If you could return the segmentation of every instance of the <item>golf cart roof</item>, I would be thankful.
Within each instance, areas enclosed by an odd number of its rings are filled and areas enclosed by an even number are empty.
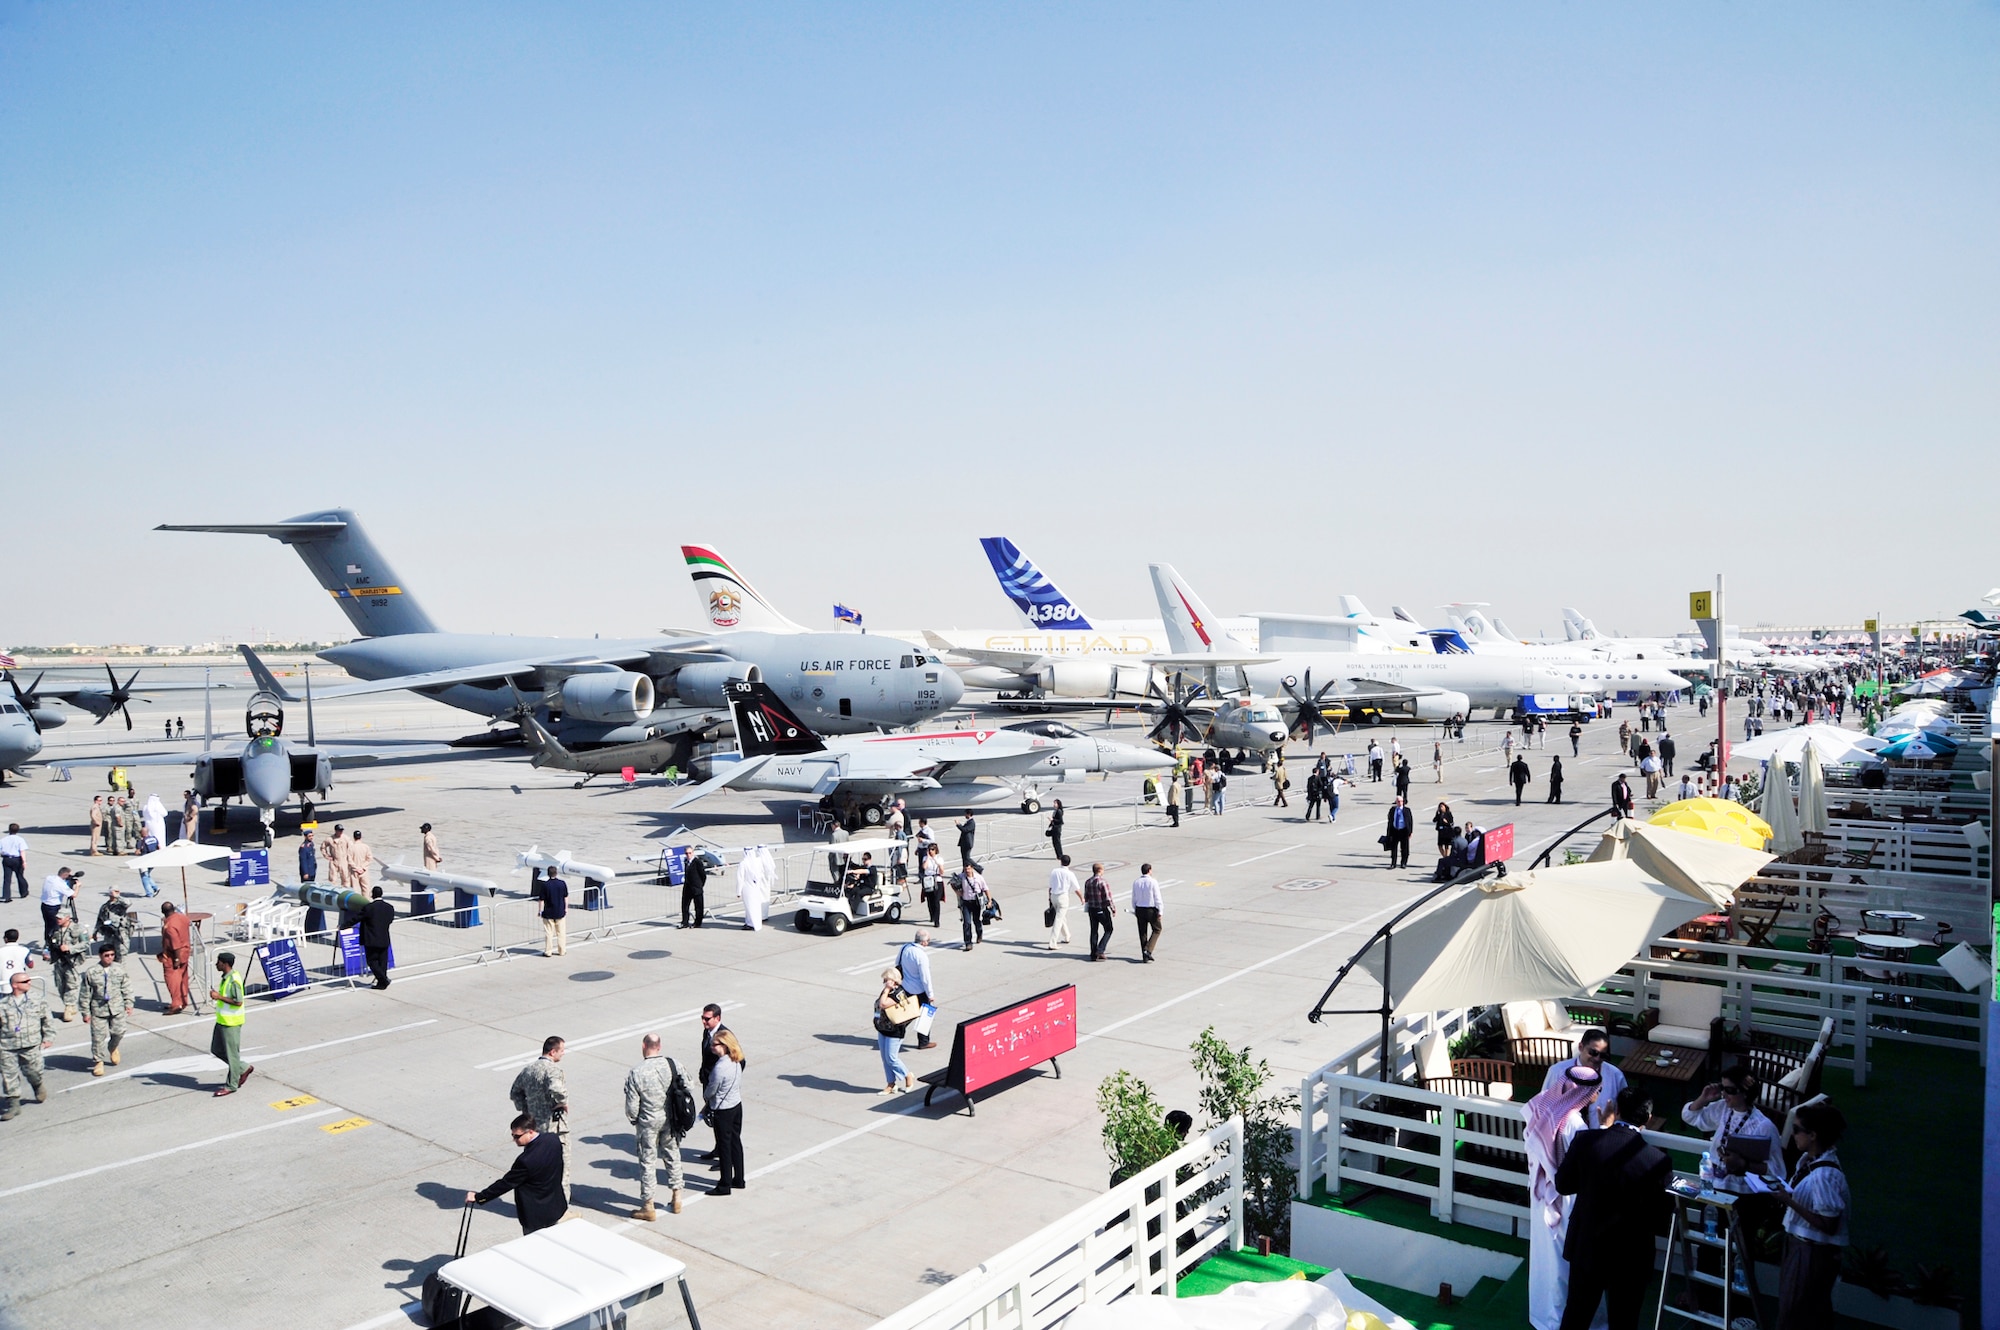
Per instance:
[[[441,1278],[532,1330],[552,1330],[581,1321],[591,1313],[641,1295],[655,1295],[684,1274],[685,1263],[579,1219],[563,1223],[449,1262],[438,1271]]]
[[[824,847],[830,853],[858,858],[862,853],[871,853],[880,858],[885,858],[892,851],[907,843],[888,837],[855,838],[844,841],[830,842]]]

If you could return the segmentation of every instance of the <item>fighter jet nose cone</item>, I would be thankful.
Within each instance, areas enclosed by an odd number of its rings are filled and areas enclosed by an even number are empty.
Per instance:
[[[288,755],[280,748],[267,753],[261,752],[248,755],[243,762],[243,776],[245,791],[259,808],[282,806],[291,794],[290,763]]]

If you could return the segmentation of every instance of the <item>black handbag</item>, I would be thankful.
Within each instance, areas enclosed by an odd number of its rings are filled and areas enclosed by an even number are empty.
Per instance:
[[[424,1277],[421,1295],[421,1306],[426,1319],[430,1325],[441,1325],[463,1316],[468,1298],[464,1291],[441,1280],[438,1273],[434,1271]],[[473,1212],[473,1203],[469,1202],[463,1207],[453,1260],[464,1257],[469,1240],[470,1224]]]
[[[1054,905],[1045,906],[1044,921],[1044,927],[1053,927],[1057,911]]]

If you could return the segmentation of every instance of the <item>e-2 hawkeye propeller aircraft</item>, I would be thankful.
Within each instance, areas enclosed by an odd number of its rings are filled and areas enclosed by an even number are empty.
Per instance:
[[[380,741],[367,745],[315,742],[310,693],[306,697],[308,732],[305,744],[285,737],[284,703],[297,701],[248,645],[237,646],[258,685],[244,712],[246,740],[235,752],[214,750],[213,721],[205,701],[204,743],[201,751],[149,752],[59,760],[62,767],[114,767],[166,766],[191,768],[191,783],[200,805],[219,800],[211,826],[219,833],[225,829],[230,801],[240,799],[257,808],[266,848],[273,844],[277,812],[297,795],[302,806],[302,821],[312,821],[314,800],[324,800],[332,787],[335,768],[365,764],[447,760],[476,755],[433,741]]]
[[[137,669],[121,685],[107,662],[108,687],[76,680],[48,682],[42,673],[25,689],[11,666],[4,671],[11,699],[0,701],[0,785],[4,785],[7,772],[19,772],[41,754],[44,731],[65,725],[69,718],[60,707],[49,705],[53,699],[92,714],[100,724],[114,712],[123,713],[128,731],[133,728],[128,702],[151,700],[144,695],[155,692],[177,692],[203,688],[201,684],[153,684],[137,687]]]
[[[964,687],[953,672],[907,642],[871,635],[805,632],[779,615],[710,550],[709,579],[696,582],[714,632],[668,632],[629,640],[442,633],[377,551],[350,510],[334,509],[269,524],[165,525],[160,530],[266,535],[292,547],[363,637],[319,654],[360,681],[320,690],[322,700],[406,689],[490,718],[504,718],[518,706],[510,684],[527,694],[545,728],[572,749],[656,738],[664,726],[653,718],[657,698],[670,693],[691,709],[723,707],[722,685],[731,680],[763,679],[823,732],[852,733],[915,724],[955,705]]]
[[[881,824],[896,797],[914,810],[974,808],[1018,801],[1023,813],[1040,809],[1040,782],[1060,780],[1087,743],[1097,770],[1135,770],[1167,764],[1156,755],[1076,734],[1052,736],[1027,729],[976,729],[820,739],[760,680],[726,684],[739,752],[696,760],[700,783],[681,790],[666,807],[670,812],[724,789],[789,793],[820,797],[849,826]]]

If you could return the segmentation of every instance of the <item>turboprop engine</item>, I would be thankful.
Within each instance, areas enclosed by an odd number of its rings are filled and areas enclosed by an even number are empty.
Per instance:
[[[564,679],[560,687],[561,708],[564,714],[575,719],[606,724],[624,724],[646,719],[654,709],[655,695],[652,681],[647,675],[626,671],[577,674]]]

